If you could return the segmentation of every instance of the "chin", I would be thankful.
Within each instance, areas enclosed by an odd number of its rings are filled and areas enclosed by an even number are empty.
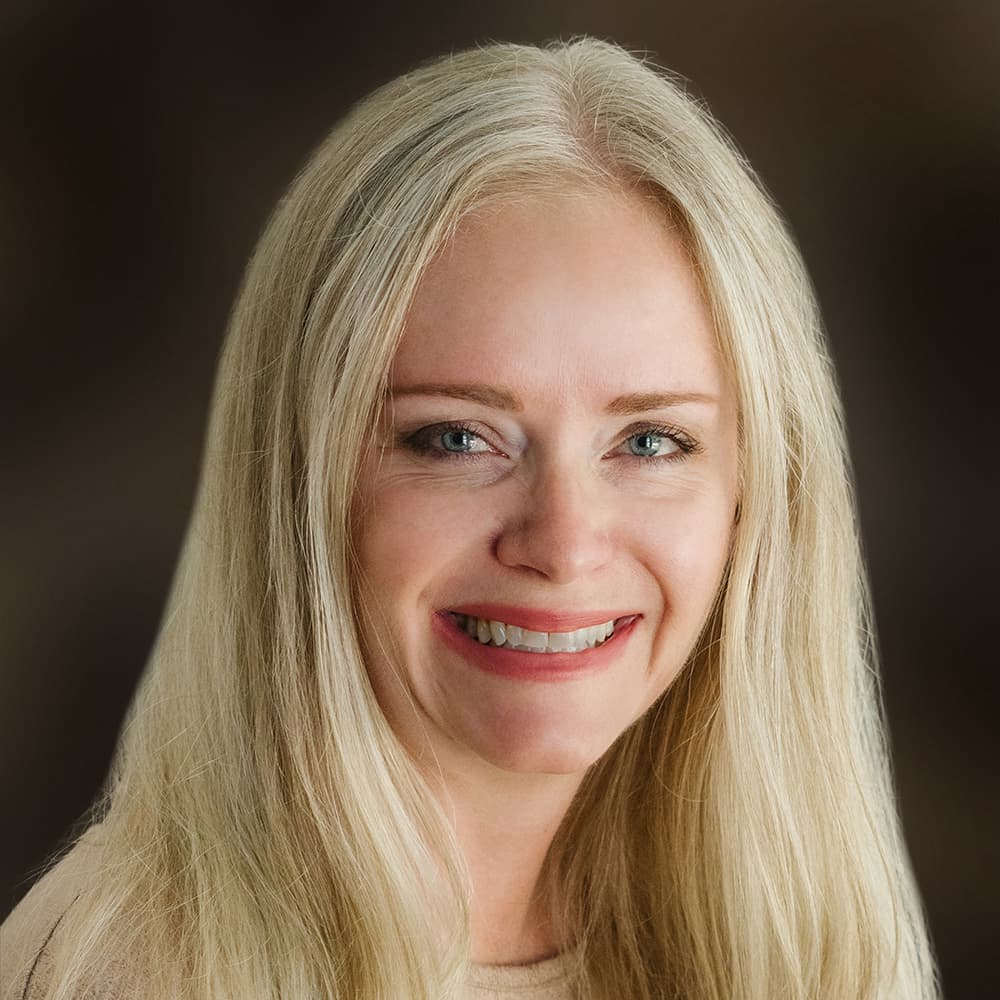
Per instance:
[[[581,775],[602,757],[611,743],[596,744],[592,739],[584,742],[571,741],[560,743],[545,741],[547,745],[530,746],[523,742],[517,746],[477,748],[478,755],[500,770],[516,774]]]

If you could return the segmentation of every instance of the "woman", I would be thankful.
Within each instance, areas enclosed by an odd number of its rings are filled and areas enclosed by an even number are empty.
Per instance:
[[[22,903],[5,927],[5,975],[13,996],[368,997],[936,997],[933,962],[893,803],[840,409],[807,278],[775,211],[715,125],[675,84],[610,44],[584,39],[543,49],[499,44],[440,60],[387,85],[359,105],[318,150],[274,215],[247,272],[222,359],[200,492],[162,629],[91,828]]]

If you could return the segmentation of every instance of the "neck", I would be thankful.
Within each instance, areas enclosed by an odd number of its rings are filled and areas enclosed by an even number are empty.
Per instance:
[[[472,878],[471,921],[472,961],[482,964],[526,964],[552,957],[562,949],[549,919],[549,901],[539,881],[548,849],[582,779],[582,775],[521,774],[481,768],[475,774],[460,770],[447,774],[447,788],[438,784],[439,796],[446,813],[451,817]]]

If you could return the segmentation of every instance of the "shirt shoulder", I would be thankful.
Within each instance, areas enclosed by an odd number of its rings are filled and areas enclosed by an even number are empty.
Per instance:
[[[63,917],[97,871],[100,863],[102,836],[100,823],[88,829],[67,854],[37,881],[0,927],[0,996],[5,1000],[26,1000],[43,996],[52,968],[52,951],[49,947]]]

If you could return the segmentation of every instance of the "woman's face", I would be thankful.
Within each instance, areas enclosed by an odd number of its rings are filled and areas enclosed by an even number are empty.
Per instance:
[[[481,762],[512,772],[575,773],[588,767],[654,702],[681,670],[711,609],[730,548],[736,499],[736,403],[716,350],[713,327],[693,269],[678,238],[658,214],[631,196],[590,193],[531,200],[468,217],[429,268],[414,301],[391,373],[392,401],[359,494],[357,543],[373,621],[363,626],[369,674],[382,709],[398,736],[418,759],[429,751],[465,767]]]

